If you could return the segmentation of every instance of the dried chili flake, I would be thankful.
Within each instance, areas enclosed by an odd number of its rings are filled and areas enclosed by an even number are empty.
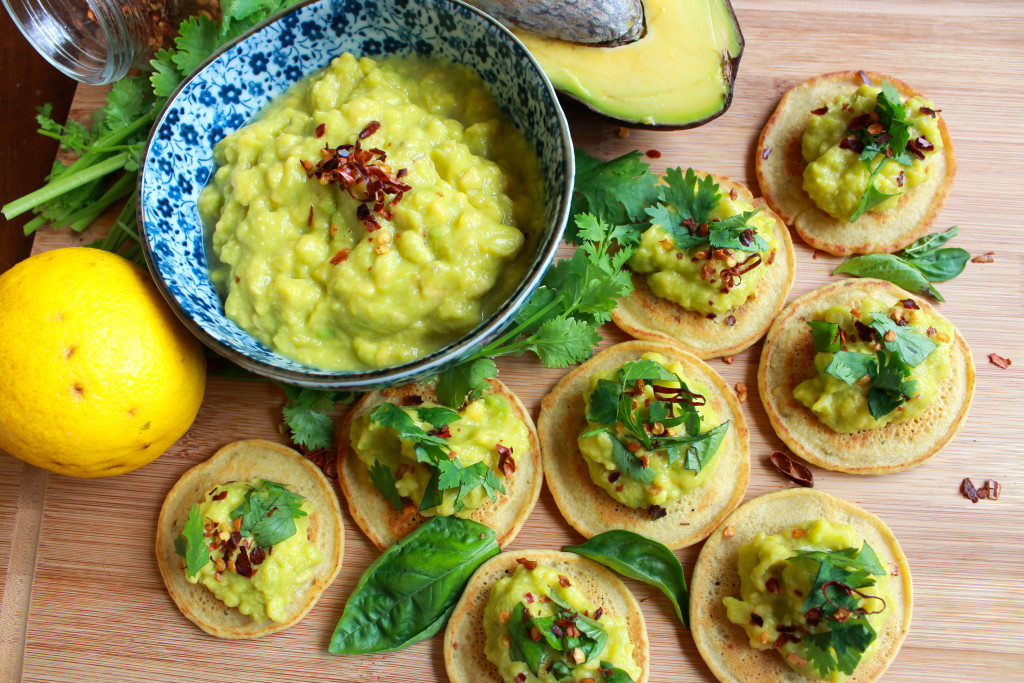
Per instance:
[[[803,487],[814,487],[813,474],[809,468],[780,451],[774,451],[770,457],[770,462],[774,468],[791,481]]]
[[[336,253],[330,260],[330,265],[337,265],[347,260],[351,251],[347,248],[343,248]]]
[[[763,160],[767,160],[772,152],[772,147],[767,147],[769,148],[766,148],[762,151],[761,156]]]
[[[419,395],[414,394],[410,395],[402,397],[402,405],[407,406],[411,406],[422,405],[424,401],[423,397]]]
[[[973,257],[971,260],[972,263],[989,263],[994,262],[994,252],[987,252],[985,254]]]
[[[565,587],[569,587],[571,584],[568,578],[563,575],[558,575],[558,581],[560,586]]]
[[[596,611],[594,612],[593,619],[595,620],[599,620],[603,614],[603,605],[602,607],[598,607]]]
[[[359,134],[359,139],[363,140],[372,135],[379,130],[380,126],[381,125],[379,121],[371,121]]]
[[[311,204],[309,211],[307,222],[307,226],[312,226],[313,224],[315,214],[313,206]]]
[[[732,315],[730,315],[726,317],[724,321],[727,326],[734,326],[736,323],[736,318]]]
[[[979,497],[995,500],[998,500],[1001,494],[1002,485],[997,480],[986,480],[983,486],[978,491]]]
[[[526,679],[526,677],[525,673],[520,673],[514,678],[515,683],[525,683]]]
[[[315,135],[317,139],[323,137],[326,131],[326,123],[322,123],[317,126],[315,130]]]
[[[903,187],[905,180],[905,173],[901,170],[898,174],[896,178],[896,183],[898,187]]]
[[[980,498],[978,492],[970,478],[964,478],[961,483],[961,493],[966,497],[971,500],[972,503],[977,503]]]
[[[667,510],[663,507],[655,504],[651,504],[647,509],[647,511],[652,521],[663,518],[667,515]]]
[[[865,113],[852,118],[847,125],[848,130],[855,131],[862,129],[870,125],[871,121],[870,114]]]
[[[1009,368],[1012,363],[1011,359],[1003,357],[992,352],[989,356],[990,363],[999,367],[1005,369]]]
[[[451,434],[450,430],[449,425],[443,425],[442,427],[427,431],[429,436],[437,436],[441,438],[451,438]]]
[[[811,110],[811,114],[818,116],[822,116],[828,113],[829,110],[827,106],[824,106]]]
[[[923,152],[929,152],[934,150],[934,145],[924,136],[920,136],[910,141],[910,145]]]
[[[229,493],[225,490],[211,497],[211,500],[215,501],[219,501],[225,499]]]
[[[526,592],[524,595],[524,600],[525,600],[527,604],[532,604],[534,601],[534,597],[532,593],[533,592]]]
[[[651,149],[646,152],[646,156],[652,159],[659,159],[661,156],[661,152],[655,149]]]
[[[933,118],[933,119],[937,117],[941,109],[933,109],[930,107],[919,107],[918,111],[925,115]]]
[[[762,617],[757,614],[752,612],[750,619],[750,624],[759,627],[763,626],[764,621]]]
[[[517,563],[522,565],[525,569],[530,570],[535,569],[537,565],[536,561],[523,558],[517,558],[516,561]]]
[[[619,479],[622,474],[618,471],[611,471],[608,475],[609,482],[613,483]]]
[[[249,555],[249,558],[252,564],[257,565],[262,564],[266,558],[266,554],[263,548],[259,546],[256,546]]]
[[[778,649],[784,646],[788,642],[792,642],[796,643],[800,642],[801,638],[793,633],[789,632],[780,632],[779,636],[774,642],[772,648]],[[777,630],[784,628],[780,626]]]
[[[726,356],[722,358],[722,361],[726,364],[730,364],[728,365],[734,364],[735,360],[734,356],[729,355],[731,356]]]
[[[244,547],[239,548],[238,556],[235,560],[235,573],[244,577],[251,577],[257,572],[252,566],[249,555]]]
[[[499,460],[499,470],[503,473],[506,478],[511,476],[516,471],[516,464],[513,455],[513,449],[506,447],[499,443],[495,446],[500,455]]]
[[[774,594],[778,594],[780,589],[779,584],[777,579],[773,577],[769,577],[765,583],[765,588],[768,593]]]

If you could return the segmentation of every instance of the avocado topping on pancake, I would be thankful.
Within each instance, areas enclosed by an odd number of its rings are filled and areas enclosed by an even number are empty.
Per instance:
[[[947,324],[926,314],[913,299],[902,300],[890,307],[872,298],[864,298],[856,309],[837,305],[830,307],[807,322],[817,352],[814,361],[818,376],[800,383],[793,391],[794,397],[810,409],[823,424],[840,433],[879,428],[889,423],[905,421],[919,416],[930,406],[938,395],[940,383],[951,374],[950,359],[946,346],[952,338]]]
[[[788,527],[773,535],[761,533],[738,548],[738,569],[740,580],[740,599],[730,596],[723,598],[729,620],[743,628],[748,634],[750,646],[762,651],[775,649],[790,668],[808,678],[839,682],[853,674],[861,660],[872,656],[877,649],[878,632],[893,611],[885,608],[895,601],[889,586],[888,570],[868,543],[860,541],[853,526],[818,519]]]
[[[367,466],[372,483],[397,511],[404,507],[403,500],[410,500],[425,515],[454,515],[468,517],[487,500],[493,501],[498,493],[506,493],[502,481],[515,470],[516,460],[530,449],[528,428],[516,417],[507,399],[499,394],[487,394],[457,412],[430,402],[401,406],[384,402],[372,412],[353,421],[350,438],[353,448],[361,461]]]
[[[855,93],[837,97],[824,106],[810,111],[801,146],[803,158],[808,164],[803,175],[803,187],[818,207],[838,219],[854,222],[867,211],[885,211],[895,208],[902,193],[924,182],[928,177],[932,159],[944,146],[937,119],[938,111],[931,102],[919,96],[903,99],[895,87],[883,79],[881,88],[864,83]]]
[[[486,656],[498,669],[506,683],[524,683],[592,680],[619,683],[631,683],[641,677],[642,669],[635,663],[626,617],[610,613],[601,606],[593,604],[574,582],[555,568],[524,557],[517,558],[518,566],[513,574],[498,581],[492,589],[485,610]]]
[[[190,583],[201,583],[229,607],[234,607],[257,623],[269,619],[281,623],[289,618],[288,609],[297,587],[307,584],[324,555],[308,538],[309,511],[303,497],[272,481],[257,480],[252,482],[233,482],[217,486],[208,491],[202,503],[193,504],[181,535],[175,540],[175,551],[185,560],[183,569]]]
[[[632,508],[648,508],[653,518],[665,514],[664,505],[670,505],[683,495],[704,483],[714,468],[714,458],[725,437],[729,423],[721,423],[707,400],[709,389],[686,380],[683,367],[678,361],[669,363],[660,353],[648,352],[639,359],[593,375],[585,398],[587,425],[578,442],[592,481],[616,500]]]

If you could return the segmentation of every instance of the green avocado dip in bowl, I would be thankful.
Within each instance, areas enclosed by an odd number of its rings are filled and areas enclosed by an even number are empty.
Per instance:
[[[370,4],[311,2],[269,21],[225,48],[181,86],[162,113],[152,135],[140,182],[144,247],[151,270],[176,313],[208,346],[249,371],[292,384],[354,391],[390,386],[435,375],[497,338],[537,287],[559,244],[569,208],[573,162],[568,129],[549,82],[519,42],[490,18],[459,2],[437,0],[412,6],[396,1]]]

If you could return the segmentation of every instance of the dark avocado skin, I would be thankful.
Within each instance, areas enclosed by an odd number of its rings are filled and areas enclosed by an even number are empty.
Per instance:
[[[684,119],[668,116],[662,121],[655,114],[653,122],[643,120],[651,113],[637,109],[634,116],[624,113],[621,105],[618,112],[613,115],[598,97],[584,97],[560,88],[558,83],[554,83],[563,105],[574,103],[624,127],[649,130],[680,130],[694,128],[705,124],[724,114],[731,105],[735,81],[745,43],[735,12],[729,0],[705,0],[710,4],[716,5],[726,11],[733,30],[733,39],[719,46],[723,57],[721,67],[725,76],[721,102],[717,109],[698,118]],[[674,94],[682,99],[686,97],[686,88],[674,87],[670,73],[665,76],[665,95]],[[616,83],[629,83],[628,74],[612,71],[607,78]],[[650,64],[653,69],[659,68],[658,53],[643,61]],[[575,43],[586,49],[600,50],[609,48],[603,46]],[[645,38],[641,37],[631,46],[642,46]],[[649,11],[647,15],[649,22],[651,15]],[[581,5],[588,0],[580,0]],[[656,52],[656,45],[651,52]]]
[[[642,0],[577,0],[570,2],[563,0],[466,0],[502,23],[523,29],[544,37],[576,43],[606,47],[629,44],[641,38],[645,32],[644,12]]]

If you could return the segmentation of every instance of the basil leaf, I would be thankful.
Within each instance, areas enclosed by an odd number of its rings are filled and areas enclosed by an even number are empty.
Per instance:
[[[384,552],[364,573],[347,601],[344,612],[333,633],[328,651],[335,654],[362,654],[398,650],[434,635],[442,628],[470,577],[482,563],[500,552],[493,530],[476,522],[456,517],[434,517]]]
[[[517,602],[507,625],[510,641],[510,648],[509,655],[511,660],[525,663],[530,671],[537,676],[541,666],[548,660],[548,651],[540,641],[534,641],[530,638],[528,624],[533,624],[533,620],[525,619],[525,607],[522,602]]]
[[[606,644],[608,639],[608,635],[604,628],[596,621],[588,617],[579,614],[576,619],[575,623],[581,634],[579,646],[584,653],[586,657],[585,661],[589,661],[604,650]],[[570,652],[572,648],[567,648]]]
[[[428,407],[417,407],[418,418],[432,425],[436,428],[440,428],[462,419],[458,412],[444,407]]]
[[[672,551],[662,544],[639,534],[624,530],[610,530],[597,535],[582,544],[562,547],[564,551],[576,553],[595,561],[625,576],[645,583],[661,590],[672,603],[681,622],[688,628],[689,596],[681,564]]]
[[[187,577],[193,578],[211,561],[207,547],[207,541],[203,534],[204,530],[204,519],[199,505],[194,503],[191,507],[182,533],[174,541],[176,553],[185,559]]]
[[[621,384],[629,386],[635,383],[638,379],[647,381],[654,380],[678,382],[679,378],[660,364],[651,360],[642,359],[628,362],[621,367],[618,373],[618,379]]]
[[[686,459],[684,465],[685,469],[698,473],[706,466],[717,453],[725,437],[729,424],[728,420],[712,430],[693,436],[673,438],[673,447],[684,444],[689,444],[686,450]]]
[[[957,236],[959,231],[957,226],[953,226],[946,231],[939,233],[932,233],[924,236],[916,240],[899,252],[899,255],[904,258],[911,259],[922,257],[936,250],[951,239]]]
[[[395,510],[402,510],[404,506],[400,495],[397,490],[395,476],[391,469],[376,459],[369,470],[369,476],[371,481],[380,494],[388,501]]]
[[[861,198],[859,203],[854,212],[849,219],[850,224],[854,222],[864,213],[873,209],[885,201],[892,197],[898,196],[902,193],[887,194],[877,189],[874,185],[875,179],[890,159],[886,157],[881,160],[870,175],[867,187]]]
[[[856,276],[882,279],[890,282],[909,291],[928,295],[940,301],[944,301],[940,294],[931,286],[927,277],[911,263],[897,256],[890,254],[869,254],[850,258],[841,264],[834,272],[847,274]]]
[[[840,344],[839,327],[838,323],[831,323],[826,321],[816,320],[810,320],[806,322],[810,328],[815,349],[817,352],[832,353],[837,353],[840,349]]]
[[[877,361],[874,355],[856,352],[838,351],[825,369],[826,373],[839,379],[848,384],[852,385],[869,372],[869,368],[876,366]]]
[[[600,669],[604,678],[604,683],[635,683],[629,674],[607,662],[601,660],[600,665]]]
[[[450,368],[439,375],[435,390],[440,403],[456,410],[465,403],[477,400],[489,386],[487,379],[497,377],[497,368],[492,358],[478,358]]]
[[[921,272],[925,277],[934,282],[940,282],[947,281],[956,277],[963,272],[967,262],[970,258],[970,253],[960,248],[952,247],[931,251],[920,257],[904,257],[906,261]]]

